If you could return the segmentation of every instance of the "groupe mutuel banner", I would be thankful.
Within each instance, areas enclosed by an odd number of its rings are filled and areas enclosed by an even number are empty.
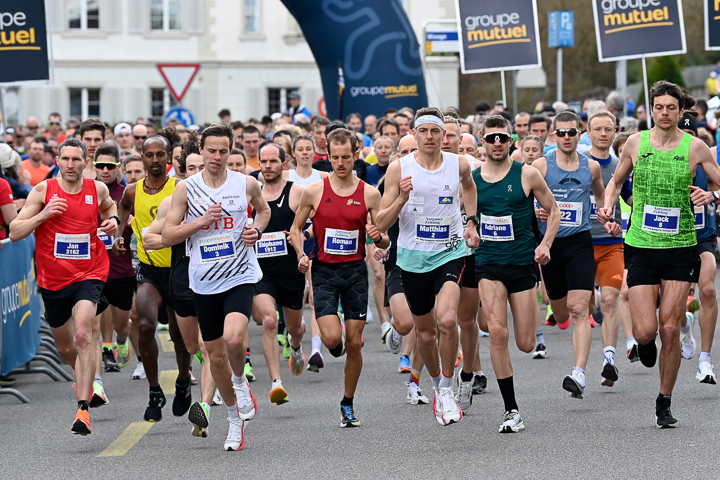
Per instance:
[[[686,45],[681,0],[593,0],[593,5],[599,61],[604,62],[653,56],[680,54],[686,53]]]
[[[720,0],[704,0],[705,6],[704,10],[705,32],[705,46],[706,50],[720,50]]]
[[[46,21],[45,0],[1,0],[0,5],[0,83],[11,83],[23,81],[49,80],[50,76]]]
[[[461,43],[460,55],[462,73],[478,73],[540,67],[541,60],[536,0],[456,0],[457,17]]]

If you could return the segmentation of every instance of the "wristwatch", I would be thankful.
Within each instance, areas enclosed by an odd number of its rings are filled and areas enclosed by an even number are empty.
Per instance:
[[[117,226],[120,227],[120,223],[121,223],[119,216],[115,215],[111,216],[107,219],[115,219],[117,223]]]
[[[471,221],[475,223],[477,225],[479,225],[479,219],[477,215],[475,215],[467,217],[467,221],[469,222]]]
[[[309,240],[311,237],[311,236],[308,230],[304,230],[306,231],[303,231],[303,236],[307,239],[305,240]]]
[[[258,236],[257,240],[260,240],[262,238],[263,234],[263,233],[259,228],[255,227],[254,229],[258,232]]]
[[[716,201],[720,200],[720,195],[716,192],[718,191],[713,191],[710,193],[712,193],[714,200],[715,201]]]

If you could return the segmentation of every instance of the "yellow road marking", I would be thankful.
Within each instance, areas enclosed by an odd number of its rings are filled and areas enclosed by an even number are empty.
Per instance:
[[[161,387],[166,396],[169,395],[174,394],[175,390],[175,382],[179,373],[177,369],[173,370],[165,370],[160,372],[159,381]]]
[[[97,457],[107,457],[122,456],[128,452],[149,430],[154,424],[150,422],[136,422],[130,424],[121,435],[102,452]]]
[[[168,353],[174,352],[174,346],[173,342],[169,340],[169,335],[168,331],[160,331],[158,335],[163,352]]]

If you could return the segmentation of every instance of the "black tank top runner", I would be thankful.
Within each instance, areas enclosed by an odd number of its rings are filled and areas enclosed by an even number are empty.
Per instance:
[[[275,238],[271,238],[271,234],[290,230],[295,218],[295,214],[289,205],[290,192],[294,182],[288,181],[278,198],[273,200],[267,200],[272,214],[270,220],[264,231],[263,237],[256,245],[258,261],[264,276],[277,277],[300,275],[304,276],[297,269],[297,257],[294,249],[285,239],[287,235],[279,235]],[[281,254],[283,248],[285,253]]]

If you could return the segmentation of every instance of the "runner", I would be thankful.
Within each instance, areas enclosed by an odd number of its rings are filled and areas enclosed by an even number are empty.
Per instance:
[[[517,432],[525,428],[515,399],[512,364],[508,349],[508,330],[507,307],[508,301],[512,312],[516,343],[520,350],[527,353],[533,350],[536,318],[537,268],[534,262],[544,265],[550,261],[550,249],[560,224],[560,210],[545,182],[537,171],[509,157],[509,148],[512,140],[510,123],[503,117],[494,114],[484,121],[482,129],[483,140],[489,161],[472,173],[477,189],[477,208],[481,221],[479,226],[482,242],[476,252],[476,265],[475,274],[479,283],[479,291],[489,328],[492,361],[505,408],[503,420],[499,428],[500,433]],[[534,197],[548,213],[546,233],[540,245],[535,248],[534,223]]]
[[[671,396],[679,368],[681,356],[679,322],[684,312],[690,284],[698,280],[701,263],[698,255],[693,213],[690,202],[702,207],[714,200],[712,194],[692,185],[692,174],[698,166],[702,166],[710,181],[720,185],[720,170],[705,143],[678,129],[678,122],[685,109],[693,106],[695,101],[676,85],[666,81],[658,81],[650,89],[650,102],[655,125],[653,129],[635,134],[627,140],[613,181],[609,183],[605,198],[607,207],[599,210],[598,219],[602,222],[612,221],[611,210],[619,197],[622,184],[633,170],[633,210],[626,240],[625,261],[628,268],[628,282],[634,334],[637,341],[640,360],[647,367],[653,367],[657,360],[657,347],[655,341],[659,327],[662,344],[660,359],[661,374],[660,391],[656,401],[656,427],[661,428],[677,427],[678,422],[671,414]],[[656,313],[657,292],[661,292],[659,319]]]
[[[78,133],[81,140],[86,146],[88,151],[88,164],[83,172],[83,176],[92,179],[96,179],[96,172],[93,163],[95,160],[95,150],[105,142],[106,128],[105,124],[98,118],[89,118],[81,123]]]
[[[289,401],[287,393],[282,383],[278,358],[279,352],[277,339],[278,331],[278,317],[277,306],[282,307],[291,347],[289,365],[292,375],[301,375],[305,367],[305,357],[301,343],[304,332],[302,321],[302,312],[305,282],[304,275],[297,271],[296,257],[289,253],[287,238],[300,202],[303,188],[284,178],[283,169],[286,164],[285,151],[278,145],[271,143],[260,149],[260,164],[264,182],[262,193],[270,208],[270,220],[266,228],[267,232],[255,245],[256,253],[263,276],[255,286],[253,302],[253,318],[261,320],[263,328],[262,345],[272,383],[270,393],[270,402],[281,405]]]
[[[245,358],[245,333],[251,312],[254,286],[262,277],[252,246],[259,240],[270,218],[270,210],[261,193],[259,183],[252,177],[227,170],[226,165],[234,140],[233,128],[228,124],[210,126],[201,133],[200,148],[206,168],[200,174],[189,178],[177,186],[163,231],[163,245],[176,244],[188,239],[190,286],[193,292],[199,327],[207,349],[213,377],[228,408],[229,431],[223,448],[227,450],[241,450],[244,446],[244,422],[255,417],[256,402],[244,372]],[[252,227],[247,225],[248,204],[257,213]]]
[[[127,186],[119,206],[120,218],[123,225],[127,222],[131,209],[135,209],[132,226],[137,242],[138,256],[136,306],[139,324],[139,351],[149,386],[149,402],[143,417],[145,421],[157,422],[162,420],[162,409],[167,401],[159,383],[158,360],[158,346],[155,336],[160,307],[164,303],[168,315],[169,333],[173,342],[178,370],[172,409],[175,416],[182,416],[189,410],[192,400],[189,370],[190,366],[190,356],[185,346],[173,310],[169,287],[170,283],[171,251],[168,247],[159,250],[145,249],[142,238],[149,228],[163,199],[172,195],[178,181],[166,174],[171,150],[171,142],[163,135],[152,135],[144,141],[142,157],[147,176],[136,183]]]
[[[534,135],[527,135],[520,144],[521,160],[516,160],[522,162],[528,165],[532,165],[533,162],[539,158],[543,157],[544,144],[542,139]]]
[[[364,261],[365,230],[379,248],[388,247],[387,235],[381,235],[376,227],[367,224],[368,213],[373,224],[380,204],[380,195],[375,188],[367,185],[352,174],[353,165],[359,154],[357,137],[347,129],[341,128],[333,131],[328,138],[329,157],[334,171],[320,183],[312,184],[304,190],[291,232],[291,242],[297,253],[299,271],[303,273],[309,270],[310,260],[301,247],[303,241],[302,230],[308,218],[312,216],[316,239],[313,255],[315,259],[312,274],[315,308],[323,342],[333,356],[338,357],[347,352],[345,367],[345,390],[341,405],[341,427],[353,427],[361,425],[354,412],[353,401],[357,384],[362,368],[362,335],[367,314],[368,294],[367,268]],[[338,320],[338,298],[342,303],[344,322],[344,341],[343,336],[343,325]]]
[[[432,378],[435,396],[433,407],[435,418],[442,425],[460,421],[463,415],[453,395],[452,384],[458,345],[458,306],[461,278],[468,247],[478,246],[476,207],[476,192],[468,163],[460,160],[456,154],[441,152],[445,127],[443,114],[436,108],[423,108],[418,111],[415,118],[415,136],[420,150],[391,164],[386,175],[382,209],[378,217],[378,228],[384,232],[399,218],[398,258],[403,288],[415,322],[423,359]],[[463,234],[459,196],[462,185],[463,205],[468,214],[468,227]],[[438,353],[438,329],[441,346]],[[434,313],[437,295],[437,315]],[[438,359],[442,357],[442,372]]]
[[[62,358],[73,367],[76,380],[77,409],[71,430],[76,434],[87,435],[92,433],[88,410],[93,392],[93,379],[99,347],[99,323],[96,319],[96,310],[102,310],[106,305],[98,306],[109,269],[109,262],[105,246],[98,237],[97,215],[103,219],[100,229],[108,236],[117,235],[117,226],[122,224],[116,215],[117,209],[104,183],[82,177],[88,160],[86,147],[79,139],[68,139],[59,146],[58,164],[60,168],[60,178],[43,181],[33,188],[24,207],[10,225],[10,239],[15,243],[35,232],[38,283],[45,307],[45,316],[51,328],[57,349]]]
[[[594,287],[594,256],[592,244],[590,211],[591,205],[591,191],[601,209],[604,192],[599,164],[576,152],[576,146],[579,139],[579,119],[573,112],[563,112],[556,117],[553,125],[557,148],[542,158],[534,161],[532,166],[538,169],[558,202],[561,211],[560,228],[550,251],[550,260],[541,267],[542,277],[557,325],[562,329],[568,328],[572,319],[575,367],[570,375],[565,376],[562,387],[571,393],[571,397],[582,399],[585,386],[585,374],[592,338],[589,317],[589,303]],[[547,211],[541,208],[539,212],[541,233],[545,234],[547,227]]]

